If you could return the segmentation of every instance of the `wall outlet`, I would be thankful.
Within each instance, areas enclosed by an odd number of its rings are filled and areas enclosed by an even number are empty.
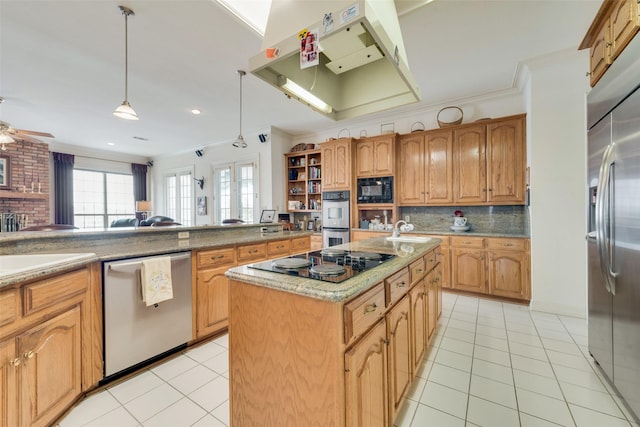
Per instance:
[[[404,217],[404,221],[408,223],[410,222],[410,217],[409,215],[405,215]]]
[[[183,231],[185,232],[178,232],[178,239],[188,239],[189,237],[189,232],[187,231]]]

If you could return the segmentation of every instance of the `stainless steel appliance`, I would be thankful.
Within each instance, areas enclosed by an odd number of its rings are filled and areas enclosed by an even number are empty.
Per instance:
[[[339,283],[377,266],[395,257],[395,255],[368,252],[350,251],[327,247],[322,250],[248,265],[249,268],[302,277],[306,277],[327,282]]]
[[[143,257],[103,263],[104,330],[104,367],[106,380],[112,379],[130,368],[155,357],[181,347],[192,339],[191,257],[191,252],[170,253],[173,294],[172,299],[147,307],[142,298],[140,270],[143,261],[155,257]]]
[[[393,177],[389,176],[390,177],[365,178],[359,178],[357,181],[357,199],[358,203],[393,203]]]
[[[349,230],[350,226],[349,221],[350,195],[350,191],[338,191],[334,192],[324,192],[322,195],[322,223],[323,247],[329,247],[349,242]]]
[[[640,84],[640,36],[636,36],[588,96],[588,178],[589,200],[588,269],[589,351],[609,379],[635,414],[640,414]]]

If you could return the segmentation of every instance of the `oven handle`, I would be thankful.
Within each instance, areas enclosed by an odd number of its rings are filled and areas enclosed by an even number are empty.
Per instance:
[[[108,265],[109,270],[121,272],[129,272],[133,269],[134,270],[141,267],[143,261],[134,261],[134,262],[111,264]],[[186,253],[181,255],[171,255],[171,262],[185,260],[191,258],[191,252]]]

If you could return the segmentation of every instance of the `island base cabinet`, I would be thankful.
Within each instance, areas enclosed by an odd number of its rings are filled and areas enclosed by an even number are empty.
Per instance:
[[[413,374],[417,373],[428,345],[428,316],[427,294],[424,283],[424,278],[420,282],[411,289],[409,294],[411,305],[411,329],[412,343],[411,347],[412,351],[412,358]]]
[[[389,425],[387,398],[387,345],[385,321],[381,321],[357,344],[345,354],[346,427],[384,427]]]

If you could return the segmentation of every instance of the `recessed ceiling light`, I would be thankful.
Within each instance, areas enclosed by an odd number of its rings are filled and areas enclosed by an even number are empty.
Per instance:
[[[200,115],[201,114],[201,110],[199,109],[193,109],[191,110],[192,114],[196,115]]]
[[[115,146],[115,143],[111,142],[108,142],[107,145],[111,146]]]

